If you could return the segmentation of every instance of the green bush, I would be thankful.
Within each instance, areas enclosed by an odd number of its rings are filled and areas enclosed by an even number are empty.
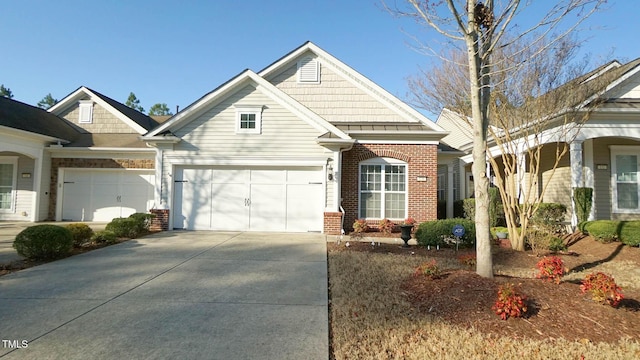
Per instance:
[[[499,219],[504,217],[504,209],[502,203],[501,196],[499,192],[499,189],[495,187],[491,187],[489,190],[489,196],[490,200],[489,207],[489,215],[490,227],[495,227],[498,225]],[[473,218],[469,220],[474,220]]]
[[[106,243],[107,244],[112,244],[116,242],[117,238],[116,234],[111,231],[106,230],[102,230],[102,231],[95,232],[91,238],[91,241],[98,244]]]
[[[14,241],[13,246],[20,255],[30,259],[39,260],[47,260],[60,258],[68,255],[73,247],[73,237],[70,230],[60,226],[54,225],[35,225],[22,230],[16,237]]]
[[[453,214],[454,218],[464,218],[464,211],[463,206],[464,200],[455,200],[453,206]]]
[[[111,222],[106,225],[105,230],[109,231],[113,233],[118,237],[131,238],[135,238],[140,235],[141,231],[140,221],[134,218],[114,218]]]
[[[574,199],[576,215],[578,222],[582,222],[587,221],[589,215],[591,211],[592,206],[593,194],[593,189],[586,187],[575,187],[574,190]]]
[[[567,247],[562,239],[558,237],[551,237],[549,245],[549,250],[552,251],[556,252],[561,251],[566,251]]]
[[[475,221],[475,198],[469,198],[461,200],[463,201],[463,211],[464,215],[463,217],[468,220]]]
[[[86,224],[82,223],[74,223],[64,226],[72,233],[73,243],[74,247],[80,247],[90,241],[93,234],[93,230]]]
[[[444,237],[453,238],[452,231],[453,227],[458,224],[462,225],[465,229],[465,235],[461,238],[462,242],[461,246],[466,247],[472,246],[475,241],[475,223],[471,220],[459,218],[454,218],[450,219],[445,219],[426,222],[420,224],[415,234],[418,244],[424,246],[431,245],[429,246],[441,245],[445,244]]]
[[[129,216],[129,218],[135,219],[138,223],[140,233],[147,232],[148,232],[153,218],[155,218],[155,214],[145,213],[134,213]]]
[[[437,203],[437,219],[444,219],[447,217],[446,212],[447,202],[444,200],[438,200]]]
[[[533,215],[532,220],[535,224],[540,225],[555,225],[559,223],[564,221],[567,209],[565,205],[557,203],[540,203],[539,207]]]
[[[622,221],[620,225],[620,229],[619,238],[622,243],[629,246],[640,246],[640,221]]]
[[[619,221],[607,220],[599,220],[597,221],[593,221],[587,222],[584,226],[584,230],[595,239],[601,242],[606,243],[618,240],[619,235],[618,233]]]

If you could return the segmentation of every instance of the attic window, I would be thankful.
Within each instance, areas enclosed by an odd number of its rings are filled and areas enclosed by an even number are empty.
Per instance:
[[[236,133],[261,134],[261,121],[263,106],[256,106],[251,105],[247,106],[240,106],[236,107]]]
[[[301,83],[320,84],[320,65],[319,61],[315,58],[309,57],[305,57],[298,62],[297,75],[297,82]]]
[[[89,100],[81,100],[79,103],[79,123],[92,123],[93,105],[93,101]]]

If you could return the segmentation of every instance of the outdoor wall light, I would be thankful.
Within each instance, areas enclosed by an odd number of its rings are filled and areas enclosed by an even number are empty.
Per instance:
[[[328,180],[331,181],[335,178],[334,177],[333,169],[332,165],[329,165],[327,169],[328,175]]]

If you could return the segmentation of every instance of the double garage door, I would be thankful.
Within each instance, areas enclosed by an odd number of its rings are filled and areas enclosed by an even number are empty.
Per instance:
[[[121,217],[126,217],[135,212],[146,212],[153,206],[154,196],[154,172],[145,170],[105,170],[65,169],[62,174],[62,193],[61,220],[76,221],[110,221],[114,218]]]
[[[322,168],[250,168],[243,168],[179,167],[174,170],[173,228],[194,230],[267,231],[305,232],[322,230],[324,202],[323,175]]]

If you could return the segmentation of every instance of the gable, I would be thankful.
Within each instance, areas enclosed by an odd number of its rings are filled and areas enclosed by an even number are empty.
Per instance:
[[[391,122],[406,122],[403,118],[383,104],[332,70],[319,59],[320,67],[320,81],[316,83],[298,83],[298,62],[294,62],[283,71],[267,79],[278,88],[328,121],[333,122],[359,122],[368,121]],[[310,53],[306,53],[301,58],[309,58]]]
[[[136,131],[98,103],[91,101],[91,97],[88,95],[84,95],[75,104],[68,107],[59,113],[59,116],[63,118],[87,132],[94,133],[137,133]],[[92,119],[90,123],[85,123],[80,121],[80,102],[86,100],[92,102]]]
[[[173,134],[183,140],[173,146],[175,151],[195,151],[220,156],[253,156],[257,157],[274,156],[311,156],[323,154],[326,150],[317,144],[316,138],[324,133],[313,127],[267,95],[255,84],[246,84],[231,94],[208,107],[201,110],[199,115],[179,128],[173,130]],[[262,125],[259,133],[238,133],[236,128],[237,110],[248,107],[262,107]]]
[[[640,99],[640,73],[635,73],[635,74],[626,79],[619,84],[613,89],[610,90],[605,96],[606,98],[613,99]]]

